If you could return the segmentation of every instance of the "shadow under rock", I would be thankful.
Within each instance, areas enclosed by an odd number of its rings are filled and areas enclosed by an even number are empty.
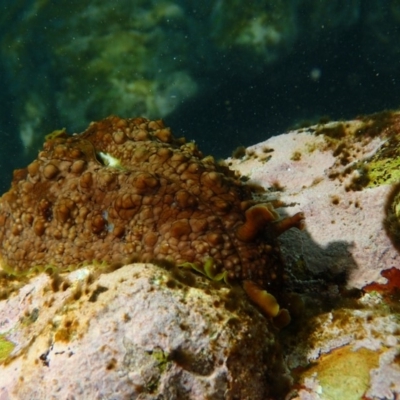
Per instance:
[[[279,240],[286,270],[289,275],[289,284],[295,288],[304,291],[307,287],[307,282],[314,281],[319,281],[321,285],[330,285],[334,284],[342,286],[346,285],[348,278],[358,267],[351,253],[352,244],[345,241],[331,241],[328,246],[322,247],[315,242],[306,230],[300,231],[292,229],[281,236]]]
[[[357,300],[361,297],[362,292],[357,289],[347,288],[348,277],[357,269],[357,265],[351,254],[352,244],[344,241],[332,241],[328,246],[322,247],[315,243],[307,231],[292,229],[283,234],[279,239],[285,268],[285,276],[284,293],[280,301],[282,306],[289,309],[292,317],[291,323],[280,332],[279,339],[285,359],[290,359],[292,354],[296,354],[297,366],[288,365],[296,382],[296,370],[306,369],[310,364],[308,358],[310,349],[314,347],[312,337],[317,327],[319,315],[343,308],[355,309],[359,307]]]
[[[305,312],[298,316],[304,324],[304,319],[342,307],[344,303],[348,306],[347,299],[352,303],[354,298],[359,298],[362,293],[360,289],[349,288],[347,284],[350,276],[359,268],[351,254],[352,244],[344,241],[332,241],[328,246],[322,247],[315,243],[307,231],[300,231],[292,229],[279,238],[285,269],[285,291],[299,294],[304,302]],[[296,315],[294,322],[296,324]]]

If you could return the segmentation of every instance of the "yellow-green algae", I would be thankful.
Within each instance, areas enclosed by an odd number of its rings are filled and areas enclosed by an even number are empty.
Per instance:
[[[345,169],[345,174],[355,170],[359,171],[360,177],[350,189],[360,190],[364,187],[370,188],[384,185],[388,185],[400,181],[400,113],[393,111],[384,111],[382,112],[359,118],[352,123],[346,122],[338,122],[325,125],[318,125],[315,129],[315,134],[319,135],[323,134],[326,142],[326,147],[332,150],[334,155]],[[369,158],[352,163],[352,159],[357,159],[357,146],[363,146],[375,137],[379,137],[384,142],[377,151]]]
[[[392,184],[400,181],[400,134],[395,134],[389,138],[373,157],[368,161],[368,170],[369,182],[367,187],[373,187],[385,184]]]
[[[213,281],[224,281],[228,285],[228,275],[227,271],[218,272],[216,267],[215,262],[212,258],[208,258],[202,267],[197,266],[195,263],[186,262],[179,265],[177,267],[185,268],[189,268],[194,270],[200,273],[208,278]]]
[[[365,348],[361,348],[354,352],[349,345],[341,348],[334,350],[329,354],[324,355],[318,360],[318,364],[309,369],[305,374],[305,377],[311,377],[318,382],[320,387],[318,391],[322,400],[334,400],[338,399],[355,400],[361,399],[364,393],[368,390],[370,381],[370,371],[379,366],[379,353]]]
[[[62,128],[62,129],[55,130],[45,136],[45,141],[48,141],[53,140],[59,137],[61,137],[67,134],[66,128]]]
[[[8,357],[12,352],[15,347],[15,344],[8,340],[7,339],[3,334],[0,334],[0,363],[3,363]]]
[[[385,206],[385,211],[386,215],[384,221],[384,225],[385,229],[395,248],[400,252],[400,181],[398,183],[392,186],[391,192],[387,198]]]

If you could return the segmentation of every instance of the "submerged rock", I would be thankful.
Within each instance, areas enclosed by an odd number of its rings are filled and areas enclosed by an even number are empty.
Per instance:
[[[280,202],[283,207],[281,215],[303,210],[307,227],[303,232],[291,230],[281,236],[280,241],[285,260],[288,287],[300,294],[304,304],[304,309],[281,336],[281,342],[288,368],[296,372],[297,384],[288,397],[292,399],[371,399],[394,398],[400,394],[400,370],[398,362],[400,339],[400,272],[398,190],[400,155],[400,112],[385,112],[345,122],[333,122],[310,127],[275,137],[251,147],[239,158],[229,160],[228,164],[254,183],[263,185],[266,190],[263,200]]]
[[[9,355],[1,360],[0,373],[0,395],[1,399],[26,398],[71,398],[156,399],[162,397],[172,399],[267,399],[271,393],[272,382],[278,377],[281,382],[283,365],[278,344],[275,340],[275,329],[248,301],[242,290],[219,285],[185,270],[168,270],[148,264],[134,264],[97,277],[88,266],[71,273],[52,276],[42,274],[29,282],[17,293],[12,294],[0,303],[0,330],[14,346]]]
[[[249,178],[250,182],[262,185],[267,191],[263,198],[268,201],[278,200],[284,208],[276,210],[283,215],[303,210],[307,226],[305,232],[289,231],[280,238],[286,257],[286,265],[294,268],[302,263],[309,272],[315,274],[342,274],[345,278],[347,287],[360,289],[370,283],[377,281],[382,282],[381,271],[393,267],[399,268],[400,256],[392,242],[393,236],[387,229],[388,199],[400,177],[398,170],[400,162],[400,114],[387,112],[374,115],[347,122],[333,122],[310,127],[272,138],[264,142],[248,148],[244,157],[227,161],[229,166]]]
[[[282,217],[304,211],[307,229],[286,231],[279,239],[285,266],[281,298],[292,315],[292,323],[280,331],[251,304],[241,288],[209,280],[191,270],[140,264],[128,265],[113,271],[104,265],[84,266],[75,271],[49,275],[43,273],[31,278],[1,274],[0,331],[0,369],[2,398],[69,396],[155,399],[160,394],[168,398],[275,399],[360,399],[397,398],[400,394],[399,348],[400,344],[400,266],[398,248],[398,205],[400,113],[388,112],[348,121],[315,126],[284,134],[236,153],[236,158],[227,160],[228,165],[239,172],[247,183],[264,186],[265,190],[252,193],[257,203],[272,203]]]

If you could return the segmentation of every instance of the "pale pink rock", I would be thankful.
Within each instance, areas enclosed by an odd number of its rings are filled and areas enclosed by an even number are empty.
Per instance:
[[[265,399],[272,383],[267,374],[273,375],[268,359],[273,359],[276,367],[279,363],[279,355],[271,325],[247,300],[242,290],[219,286],[201,277],[192,277],[187,285],[176,280],[167,270],[147,264],[134,264],[101,276],[88,284],[89,267],[81,269],[62,277],[72,283],[64,290],[53,291],[50,277],[42,273],[8,299],[0,302],[0,330],[15,347],[5,365],[0,365],[0,399],[155,399],[161,397],[171,399]]]
[[[199,276],[186,282],[160,267],[138,263],[89,280],[90,268],[83,268],[62,277],[71,284],[54,292],[50,277],[40,274],[7,299],[0,301],[0,335],[16,345],[10,356],[0,368],[0,399],[70,399],[75,398],[156,399],[159,394],[169,399],[279,399],[275,389],[289,380],[287,370],[305,369],[285,399],[360,399],[400,399],[400,369],[398,363],[400,343],[400,320],[397,308],[392,308],[381,294],[373,292],[317,312],[305,314],[300,324],[290,326],[278,336],[270,324],[249,302],[241,289],[219,286]],[[299,295],[315,299],[316,304],[324,296],[340,299],[341,285],[323,278],[346,272],[345,287],[359,289],[372,282],[386,283],[381,270],[400,267],[399,257],[383,227],[385,202],[392,185],[384,185],[356,190],[346,190],[358,170],[339,178],[331,177],[345,168],[323,134],[315,135],[316,127],[281,135],[249,148],[245,157],[226,161],[252,182],[265,186],[268,192],[258,195],[266,201],[279,200],[284,206],[278,209],[281,216],[304,212],[306,223],[305,231],[291,230],[281,236],[282,251],[289,272],[303,267],[302,287],[306,288],[308,274],[312,291]],[[352,141],[349,162],[368,161],[383,145],[385,139],[378,135],[362,142]],[[354,121],[346,123],[347,130],[358,129],[364,122]],[[329,286],[319,293],[316,277]],[[356,368],[352,366],[353,355],[359,362]]]
[[[229,159],[228,164],[252,182],[263,186],[267,192],[259,196],[267,201],[278,200],[285,205],[278,210],[283,217],[301,211],[305,214],[306,227],[304,231],[291,230],[282,235],[280,240],[288,271],[301,271],[302,288],[307,288],[307,273],[310,281],[308,307],[331,294],[322,286],[333,276],[343,273],[346,278],[344,287],[360,289],[374,282],[385,284],[388,280],[380,275],[383,270],[394,268],[400,269],[400,258],[385,230],[383,223],[387,198],[392,188],[391,184],[352,190],[348,187],[359,172],[358,166],[367,165],[372,156],[385,144],[388,138],[381,135],[349,139],[346,144],[350,159],[342,164],[339,155],[335,153],[337,145],[330,145],[333,141],[319,132],[328,127],[333,129],[343,123],[332,123],[326,126],[312,127],[306,130],[295,131],[275,137],[249,148],[242,159]],[[286,398],[299,400],[336,399],[357,400],[362,397],[371,400],[400,398],[400,369],[398,361],[400,345],[400,316],[397,308],[392,309],[385,298],[377,293],[365,294],[359,299],[348,300],[348,305],[339,303],[342,286],[331,282],[330,289],[333,302],[331,311],[320,311],[305,317],[298,329],[285,336],[282,342],[288,369],[307,368]],[[368,122],[358,120],[344,123],[349,133],[364,127]],[[358,165],[355,170],[347,174],[342,174],[350,165]],[[354,359],[360,362],[356,365],[351,364]],[[321,282],[320,290],[316,276]],[[315,366],[308,370],[311,362]]]
[[[251,181],[269,189],[278,183],[284,190],[270,193],[265,196],[267,200],[276,198],[282,201],[285,205],[280,211],[282,215],[292,215],[301,210],[305,215],[306,227],[305,232],[291,231],[282,236],[283,251],[288,262],[296,262],[300,256],[309,269],[315,273],[331,270],[336,273],[346,269],[349,273],[347,284],[349,288],[354,287],[359,289],[372,282],[386,282],[379,273],[386,268],[399,267],[400,256],[393,247],[383,227],[385,201],[391,189],[390,184],[358,191],[346,191],[346,186],[353,177],[348,175],[343,182],[328,177],[329,173],[344,170],[344,167],[338,165],[332,149],[327,148],[326,140],[323,135],[316,136],[311,128],[310,131],[295,131],[275,137],[249,148],[250,154],[256,154],[257,158],[248,155],[241,159],[229,159],[228,164],[242,174],[249,177]],[[384,143],[384,139],[377,137],[359,148],[355,161],[366,160]],[[354,129],[360,125],[360,121],[353,121]],[[293,159],[296,153],[300,154],[300,160]],[[332,204],[335,198],[340,199],[337,205]],[[267,156],[272,156],[267,162],[262,160]],[[274,151],[265,153],[266,148]]]

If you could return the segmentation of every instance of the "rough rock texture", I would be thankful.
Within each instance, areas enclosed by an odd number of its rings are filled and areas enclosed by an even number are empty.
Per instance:
[[[285,358],[288,368],[293,371],[301,371],[297,378],[297,385],[292,389],[288,398],[301,400],[312,399],[342,399],[357,400],[362,398],[371,400],[396,399],[400,393],[400,369],[398,361],[400,338],[399,308],[387,303],[378,293],[370,294],[366,293],[357,301],[345,303],[337,303],[331,311],[313,315],[308,319],[303,329],[296,328],[296,343],[286,337],[282,344],[285,348]],[[308,307],[312,308],[313,303],[309,302]]]
[[[303,233],[291,231],[281,237],[287,264],[296,265],[301,259],[307,269],[315,273],[331,272],[335,274],[347,273],[347,286],[360,289],[369,283],[381,280],[380,271],[399,266],[400,257],[387,232],[384,224],[388,207],[387,201],[394,182],[400,179],[397,167],[399,162],[398,149],[400,126],[399,113],[384,113],[351,122],[340,122],[317,126],[272,138],[265,142],[249,148],[244,158],[230,161],[229,165],[251,179],[251,182],[263,185],[269,192],[263,199],[268,200],[279,199],[284,207],[282,214],[304,211],[307,228]]]
[[[38,399],[44,392],[59,398],[62,393],[85,397],[107,396],[115,388],[114,398],[155,398],[159,393],[171,398],[217,398],[269,399],[397,399],[400,395],[400,312],[399,303],[400,273],[398,249],[399,243],[399,215],[400,113],[389,112],[349,121],[316,126],[279,136],[241,152],[226,162],[249,178],[249,182],[264,185],[266,192],[253,192],[257,202],[273,201],[282,216],[301,210],[305,212],[306,229],[302,231],[290,230],[279,238],[286,265],[282,297],[291,292],[298,293],[285,298],[292,317],[291,324],[279,332],[248,302],[241,289],[209,281],[186,270],[167,270],[149,265],[133,265],[100,275],[108,270],[103,264],[51,277],[41,274],[29,281],[2,273],[0,278],[0,361],[1,398],[24,398],[33,392]],[[291,370],[293,382],[288,379],[287,369]],[[35,386],[43,377],[45,386]]]
[[[400,370],[399,366],[400,326],[399,292],[400,287],[399,224],[398,190],[399,172],[400,113],[386,112],[347,122],[338,122],[315,126],[275,137],[248,149],[242,158],[229,160],[228,164],[250,178],[250,182],[262,184],[268,191],[263,200],[277,199],[285,206],[283,213],[304,210],[306,228],[303,232],[289,231],[280,238],[288,276],[288,287],[300,293],[305,306],[281,337],[288,367],[296,372],[297,382],[288,399],[394,399],[400,396]]]
[[[1,400],[16,399],[69,399],[73,398],[98,399],[104,398],[123,399],[198,399],[269,399],[272,378],[282,374],[282,363],[271,326],[267,320],[249,304],[242,290],[215,284],[204,278],[185,271],[168,271],[152,265],[135,264],[98,277],[90,272],[90,268],[84,268],[71,273],[52,277],[42,274],[29,282],[17,293],[0,302],[0,331],[15,347],[0,362],[0,396]]]

